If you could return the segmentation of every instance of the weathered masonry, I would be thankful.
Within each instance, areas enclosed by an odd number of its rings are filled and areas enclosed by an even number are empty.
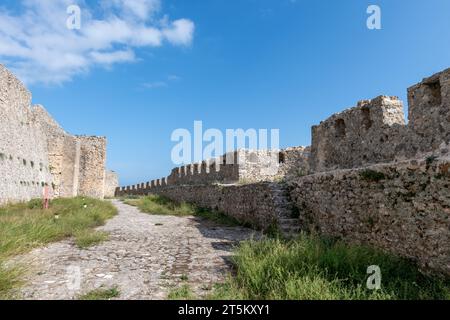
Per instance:
[[[178,201],[185,201],[224,212],[244,222],[266,229],[275,222],[287,233],[299,230],[314,230],[323,234],[341,238],[350,242],[371,244],[401,256],[415,260],[424,270],[450,275],[450,68],[424,80],[408,89],[409,115],[406,123],[402,102],[396,97],[382,96],[358,102],[357,106],[336,114],[312,128],[312,143],[310,147],[292,148],[276,152],[240,150],[236,153],[238,161],[230,163],[225,160],[226,156],[199,164],[195,164],[175,169],[169,177],[142,184],[116,189],[116,195],[156,193]]]
[[[409,112],[407,125],[405,121],[402,102],[396,97],[381,96],[371,100],[360,101],[356,107],[334,115],[317,126],[312,128],[311,164],[311,172],[317,172],[358,167],[368,164],[388,162],[408,159],[427,152],[437,150],[442,143],[450,143],[450,68],[431,77],[408,89]]]
[[[42,197],[43,187],[48,186],[52,188],[54,197],[70,197],[81,195],[101,198],[105,197],[105,189],[109,189],[109,197],[112,189],[118,186],[117,179],[111,178],[112,173],[108,173],[109,180],[106,180],[106,137],[96,137],[74,136],[65,132],[47,112],[41,105],[31,105],[31,94],[19,80],[1,64],[0,67],[0,204],[11,202],[28,200]],[[105,180],[117,184],[105,188]]]

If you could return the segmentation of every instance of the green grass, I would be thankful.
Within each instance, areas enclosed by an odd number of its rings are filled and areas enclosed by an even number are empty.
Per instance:
[[[17,267],[11,267],[7,268],[3,266],[0,260],[0,300],[11,299],[15,299],[11,291],[21,285],[21,281],[20,278],[23,272],[24,271]]]
[[[34,200],[27,203],[16,204],[0,207],[0,297],[6,296],[11,289],[18,284],[18,270],[5,268],[3,262],[12,256],[26,252],[34,248],[69,237],[74,237],[78,245],[83,246],[96,242],[100,239],[104,239],[104,235],[94,234],[93,229],[103,224],[117,213],[116,208],[109,202],[80,197],[69,199],[57,199],[52,202],[48,210],[43,210],[41,200]]]
[[[234,226],[241,225],[237,220],[222,213],[205,209],[199,208],[193,205],[186,203],[176,203],[164,197],[153,195],[142,197],[135,199],[125,199],[123,200],[126,204],[138,207],[143,212],[151,214],[160,215],[185,216],[195,216],[210,220],[223,225]]]
[[[191,289],[189,285],[185,284],[184,283],[181,287],[172,289],[169,293],[168,295],[168,299],[171,300],[191,300],[195,299],[195,296]]]
[[[85,249],[96,245],[100,243],[108,240],[109,236],[110,235],[106,232],[88,230],[84,230],[79,232],[75,235],[76,239],[75,242],[77,246],[81,249]]]
[[[224,284],[217,285],[209,298],[230,300],[249,299],[314,300],[357,299],[359,300],[382,299],[404,300],[409,299],[450,299],[450,280],[446,280],[421,274],[413,263],[368,247],[349,245],[339,241],[325,240],[311,235],[301,235],[296,241],[286,241],[275,239],[269,239],[261,241],[251,241],[242,243],[234,256],[235,272]],[[369,290],[366,286],[368,275],[367,268],[372,265],[377,265],[381,268],[382,280],[380,290]]]
[[[113,287],[115,288],[105,289],[102,288],[94,290],[86,294],[79,297],[78,300],[92,300],[90,301],[99,300],[108,300],[119,297],[120,296],[120,292],[117,287]]]

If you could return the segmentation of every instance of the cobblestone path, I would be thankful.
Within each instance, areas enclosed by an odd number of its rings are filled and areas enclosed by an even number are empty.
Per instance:
[[[206,295],[214,283],[221,282],[230,269],[229,260],[233,246],[239,241],[259,236],[258,232],[240,227],[225,227],[192,217],[182,217],[150,215],[142,213],[136,208],[114,200],[114,205],[119,209],[119,214],[98,230],[110,232],[109,240],[89,249],[79,249],[72,240],[67,240],[37,249],[14,260],[28,267],[24,277],[25,283],[20,293],[24,299],[75,299],[81,295],[103,286],[105,288],[117,286],[120,292],[120,299],[165,299],[171,289],[185,283],[189,284],[196,294],[200,296]]]

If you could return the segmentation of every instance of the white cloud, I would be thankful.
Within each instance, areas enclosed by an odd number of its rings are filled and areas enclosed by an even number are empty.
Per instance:
[[[192,40],[192,32],[194,29],[194,24],[192,21],[185,19],[181,19],[175,21],[171,23],[169,27],[167,27],[162,30],[162,34],[166,37],[168,41],[175,45],[189,45]]]
[[[105,6],[111,6],[123,11],[126,16],[138,18],[142,20],[146,20],[154,14],[160,10],[161,4],[161,0],[104,0]]]
[[[122,50],[124,51],[104,52],[106,53],[97,52],[93,52],[92,51],[91,56],[95,62],[103,64],[107,64],[109,65],[114,63],[123,62],[134,61],[135,59],[135,55],[133,51],[131,50]]]
[[[171,82],[174,82],[181,81],[181,77],[180,77],[176,75],[171,75],[167,76],[166,80],[162,81],[149,82],[142,84],[142,87],[148,89],[155,89],[168,87]]]
[[[193,22],[187,19],[171,21],[166,16],[157,21],[161,8],[160,0],[111,0],[103,2],[97,7],[88,6],[83,0],[22,0],[19,15],[0,7],[0,58],[26,83],[37,83],[58,84],[70,80],[78,74],[88,72],[92,67],[100,65],[109,67],[117,63],[132,62],[137,60],[135,49],[157,47],[167,43],[177,46],[190,46],[193,40],[195,27]],[[69,30],[66,26],[67,15],[66,8],[76,2],[81,7],[82,21],[80,30]]]

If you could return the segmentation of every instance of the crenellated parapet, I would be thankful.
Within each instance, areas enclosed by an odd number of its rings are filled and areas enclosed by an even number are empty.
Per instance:
[[[418,147],[420,151],[428,152],[437,149],[443,142],[450,143],[450,68],[423,80],[423,81],[408,89],[409,119],[409,126],[412,132],[418,136]]]
[[[357,106],[334,115],[312,128],[312,140],[310,164],[311,172],[322,172],[337,169],[355,168],[376,163],[384,163],[412,158],[436,150],[442,145],[450,143],[450,68],[426,79],[408,89],[408,101],[409,105],[408,124],[405,120],[403,104],[398,98],[394,97],[381,96],[371,100],[360,101]]]
[[[441,145],[450,144],[450,68],[426,79],[408,89],[409,115],[406,123],[403,104],[396,96],[379,96],[373,99],[359,101],[356,106],[335,114],[312,128],[312,147],[296,147],[279,151],[243,150],[234,151],[217,158],[187,165],[173,169],[170,175],[163,181],[150,182],[149,187],[141,187],[139,192],[144,193],[166,186],[182,185],[229,184],[271,181],[282,179],[287,180],[301,176],[338,169],[356,168],[379,163],[386,163],[414,158],[438,149]],[[127,190],[118,189],[117,193],[124,194]]]
[[[380,96],[375,99],[360,101],[357,106],[334,115],[312,128],[312,139],[310,165],[312,172],[319,172],[342,168],[349,168],[361,166],[368,163],[388,162],[407,152],[397,147],[408,137],[402,102],[396,97]]]
[[[280,151],[262,151],[238,150],[213,159],[209,159],[198,163],[193,163],[173,169],[168,177],[145,183],[145,186],[137,186],[135,191],[132,190],[132,194],[146,194],[158,190],[167,186],[188,185],[232,184],[265,181],[272,181],[279,177],[280,159]],[[116,195],[121,196],[129,193],[126,187],[116,189]]]

